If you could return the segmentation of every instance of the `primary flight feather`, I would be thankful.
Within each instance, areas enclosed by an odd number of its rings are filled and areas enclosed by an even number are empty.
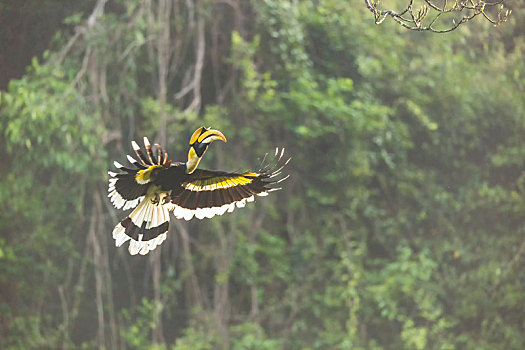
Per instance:
[[[201,127],[191,135],[188,159],[185,163],[171,161],[160,145],[156,144],[152,147],[148,139],[144,137],[144,153],[135,141],[131,143],[138,160],[128,155],[127,158],[132,166],[126,167],[117,162],[113,162],[119,172],[107,172],[110,176],[108,192],[108,197],[117,209],[135,209],[114,228],[113,235],[117,247],[129,240],[129,252],[133,255],[140,254],[144,255],[158,246],[166,239],[169,228],[169,212],[172,211],[177,219],[191,220],[194,216],[199,219],[207,218],[233,211],[237,207],[244,207],[247,202],[254,202],[255,195],[266,196],[270,192],[281,189],[273,186],[289,177],[279,177],[282,169],[291,159],[283,160],[284,150],[275,150],[276,161],[273,167],[269,165],[256,171],[244,172],[240,173],[197,169],[198,164],[212,141],[220,140],[226,142],[225,136],[218,130]]]

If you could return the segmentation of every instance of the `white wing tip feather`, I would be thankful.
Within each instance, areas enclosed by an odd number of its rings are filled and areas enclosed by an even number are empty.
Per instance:
[[[137,163],[137,162],[132,156],[128,155],[127,154],[127,158],[130,163],[133,164]]]
[[[188,209],[181,207],[177,205],[173,205],[168,209],[173,212],[175,218],[179,219],[190,220],[194,217],[200,220],[207,218],[211,218],[217,215],[222,215],[228,212],[233,212],[235,208],[241,208],[246,206],[246,203],[253,202],[255,201],[255,196],[253,195],[239,201],[230,203],[215,207],[207,208]],[[263,196],[268,194],[266,192]]]

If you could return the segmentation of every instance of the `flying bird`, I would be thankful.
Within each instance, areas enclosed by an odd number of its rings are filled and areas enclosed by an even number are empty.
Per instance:
[[[197,169],[198,164],[211,143],[217,140],[226,141],[225,137],[220,131],[201,127],[192,134],[189,144],[188,158],[186,162],[176,162],[169,160],[168,155],[159,144],[151,145],[148,138],[144,137],[145,153],[134,140],[131,143],[138,159],[126,156],[132,167],[126,167],[115,161],[114,164],[118,172],[109,171],[108,197],[116,208],[125,210],[135,208],[131,213],[116,225],[112,233],[117,247],[129,240],[129,253],[133,255],[139,254],[144,255],[153,250],[166,239],[169,228],[169,213],[173,212],[176,219],[209,218],[244,207],[247,202],[253,202],[256,196],[264,196],[281,188],[273,186],[288,178],[288,176],[279,176],[283,168],[291,159],[283,159],[284,149],[275,151],[275,162],[264,166],[265,160],[258,171],[238,172],[228,172],[212,170]]]

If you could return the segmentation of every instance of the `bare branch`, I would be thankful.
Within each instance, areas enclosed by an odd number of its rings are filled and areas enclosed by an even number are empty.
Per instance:
[[[196,49],[196,59],[192,86],[193,88],[193,99],[189,106],[186,108],[185,112],[196,111],[200,110],[201,104],[201,84],[202,72],[204,64],[205,44],[205,32],[204,19],[202,13],[202,9],[200,9],[198,16],[197,22]]]
[[[450,32],[456,29],[461,25],[481,15],[492,24],[496,26],[507,21],[512,11],[504,8],[504,0],[497,0],[493,2],[487,2],[483,0],[455,0],[452,4],[447,0],[424,0],[424,5],[416,10],[413,6],[413,0],[408,0],[408,4],[404,10],[400,12],[392,10],[379,10],[380,0],[365,0],[365,6],[375,15],[375,24],[380,24],[388,17],[390,17],[401,26],[410,30],[421,31],[429,31],[437,33],[445,33]],[[449,15],[450,21],[448,25],[443,24],[444,19],[443,15]],[[498,7],[496,15],[489,15]],[[438,28],[438,21],[444,28]],[[460,19],[456,18],[461,15]]]
[[[58,64],[62,63],[65,58],[79,37],[85,35],[87,31],[93,27],[97,24],[98,20],[104,13],[104,7],[108,0],[98,0],[93,11],[90,15],[86,21],[84,26],[77,26],[75,29],[75,34],[70,38],[68,42],[60,53],[55,59],[55,63]]]
[[[182,224],[179,220],[176,220],[175,223],[182,239],[183,257],[188,280],[189,281],[188,286],[190,292],[187,294],[190,305],[201,309],[204,304],[204,298],[202,290],[197,277],[193,263],[192,254],[190,246],[190,241],[191,239],[188,231],[186,225]]]

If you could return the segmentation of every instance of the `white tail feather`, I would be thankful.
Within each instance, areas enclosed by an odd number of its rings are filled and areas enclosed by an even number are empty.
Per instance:
[[[145,228],[149,229],[157,227],[169,221],[169,216],[168,207],[161,205],[152,203],[151,197],[144,199],[129,215],[131,222],[140,229],[145,221],[146,223]],[[133,255],[139,254],[144,255],[153,250],[165,240],[167,236],[165,232],[149,240],[143,240],[143,234],[138,234],[137,240],[133,239],[125,233],[126,230],[120,222],[113,230],[113,236],[116,246],[120,246],[127,241],[130,240],[128,249],[130,254]]]

